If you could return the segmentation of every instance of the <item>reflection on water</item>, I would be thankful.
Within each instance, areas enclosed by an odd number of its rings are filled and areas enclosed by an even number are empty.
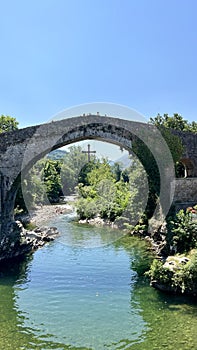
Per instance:
[[[150,258],[147,253],[145,243],[133,238],[125,236],[118,240],[112,240],[113,231],[105,229],[97,229],[73,224],[65,216],[57,219],[52,224],[57,226],[62,233],[61,237],[37,251],[23,262],[10,267],[1,268],[0,300],[0,318],[1,326],[0,349],[96,349],[128,349],[137,350],[180,349],[184,350],[197,349],[197,338],[196,334],[197,318],[197,306],[195,302],[162,294],[149,287],[148,282],[139,276],[143,271]]]
[[[130,294],[132,292],[136,276],[135,272],[129,270],[129,258],[122,250],[116,251],[110,248],[100,249],[88,249],[72,248],[56,244],[55,248],[52,246],[44,251],[39,251],[33,264],[31,270],[31,280],[25,289],[23,283],[17,293],[16,303],[24,316],[31,310],[31,318],[25,319],[24,326],[30,328],[32,327],[40,329],[38,335],[44,334],[46,329],[48,334],[54,334],[58,341],[78,347],[84,346],[89,348],[98,349],[103,349],[108,347],[115,348],[111,343],[118,343],[124,339],[128,339],[132,344],[141,340],[142,334],[146,325],[140,313],[140,308],[139,303],[135,303],[131,309]],[[132,273],[132,283],[130,283],[131,275]],[[58,259],[53,260],[58,256]]]
[[[16,296],[19,290],[21,290],[21,285],[27,285],[28,287],[29,279],[28,281],[30,271],[29,268],[32,258],[33,257],[29,257],[22,262],[16,260],[14,264],[7,263],[3,266],[1,266],[0,273],[1,278],[0,287],[0,324],[1,330],[0,345],[0,349],[12,350],[15,349],[46,349],[53,348],[58,349],[59,345],[58,343],[50,342],[50,345],[47,341],[43,341],[37,338],[31,328],[24,328],[24,322],[26,322],[26,318],[30,317],[30,314],[24,315],[23,312],[17,307],[16,300]],[[61,349],[65,349],[62,346]]]
[[[125,235],[124,231],[109,229],[111,228],[96,227],[92,226],[90,229],[90,225],[86,224],[81,225],[73,221],[75,217],[75,213],[71,213],[66,216],[63,216],[58,219],[58,230],[63,234],[59,237],[58,241],[65,245],[73,247],[90,248],[102,247],[111,244],[115,242]]]

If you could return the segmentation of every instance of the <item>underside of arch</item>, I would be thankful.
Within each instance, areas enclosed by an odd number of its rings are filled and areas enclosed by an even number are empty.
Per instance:
[[[73,128],[64,134],[62,131],[62,135],[55,140],[55,142],[46,142],[46,146],[38,147],[37,152],[32,154],[32,146],[28,147],[25,153],[22,168],[22,172],[26,172],[28,170],[40,159],[50,152],[64,146],[77,142],[85,140],[97,140],[113,144],[125,149],[130,153],[132,152],[132,140],[134,139],[134,135],[127,130],[111,126],[112,125],[92,124],[87,124],[89,125]]]
[[[185,177],[195,177],[195,168],[193,160],[189,158],[181,158],[180,162],[184,165],[185,169]]]

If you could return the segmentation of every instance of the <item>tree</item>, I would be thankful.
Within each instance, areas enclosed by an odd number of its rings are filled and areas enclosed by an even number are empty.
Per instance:
[[[73,146],[69,147],[69,152],[65,155],[63,159],[63,163],[68,167],[74,171],[76,182],[78,179],[78,177],[81,170],[87,162],[87,158],[86,154],[82,153],[82,149],[81,146]]]
[[[75,173],[71,168],[64,164],[63,164],[61,168],[61,172],[60,174],[62,186],[63,195],[69,195],[73,193],[75,189],[76,183],[75,177]]]
[[[136,138],[132,145],[133,152],[135,153],[140,161],[143,165],[147,175],[149,186],[149,197],[147,207],[147,215],[149,219],[151,217],[156,207],[160,192],[160,172],[155,158],[146,144],[140,139]],[[180,159],[183,153],[183,146],[181,141],[179,137],[172,134],[171,130],[163,126],[160,122],[160,116],[159,121],[157,126],[161,134],[159,137],[163,138],[166,142],[171,153],[174,163],[174,167]],[[168,158],[169,157],[165,158],[165,153],[162,154],[162,148],[160,150],[164,169],[168,167]]]
[[[0,133],[11,131],[18,129],[18,124],[19,124],[15,118],[9,116],[1,115],[0,118]]]
[[[60,195],[61,197],[62,191],[60,175],[61,166],[60,161],[50,160],[48,160],[45,165],[43,172],[43,178],[46,191],[48,198],[51,203],[57,203],[59,200]]]
[[[146,184],[145,173],[140,163],[138,162],[133,162],[127,173],[127,181],[123,178],[121,170],[119,166],[110,165],[107,159],[98,160],[98,158],[88,170],[86,181],[79,184],[78,191],[80,198],[77,204],[77,213],[81,219],[88,219],[96,217],[98,214],[102,219],[107,219],[116,223],[121,226],[126,223],[133,224],[137,223],[144,211],[144,199],[146,199],[147,188]]]
[[[158,128],[159,129],[168,146],[172,156],[175,165],[181,159],[184,149],[181,139],[177,136],[173,134],[172,133],[169,129],[162,126]]]
[[[180,114],[176,113],[174,113],[173,116],[169,116],[168,114],[164,114],[162,117],[160,114],[157,114],[157,116],[152,118],[151,116],[150,121],[150,122],[155,125],[159,127],[163,126],[163,127],[167,128],[174,129],[182,131],[187,131],[197,133],[197,123],[194,121],[190,123],[188,120],[183,119],[183,118]]]
[[[98,164],[98,160],[94,159],[92,159],[92,160],[85,164],[80,171],[78,178],[78,183],[80,184],[84,184],[82,185],[86,186],[90,185],[88,178],[88,174],[94,169],[97,168]]]
[[[173,246],[173,250],[178,253],[183,253],[188,252],[193,249],[197,247],[197,221],[195,220],[194,220],[192,212],[188,209],[185,213],[184,210],[180,210],[169,224],[169,235],[168,239],[171,241],[169,243],[172,248]]]
[[[37,162],[29,172],[26,176],[23,182],[18,191],[15,206],[26,211],[27,209],[36,205],[40,203],[46,203],[47,199],[52,203],[57,203],[61,195],[68,195],[74,192],[75,187],[78,183],[78,176],[80,172],[83,168],[84,164],[88,164],[86,155],[82,153],[81,147],[72,146],[69,153],[65,154],[63,158],[61,153],[61,160],[49,159],[42,159]]]
[[[115,162],[112,166],[112,171],[115,177],[116,182],[117,181],[120,181],[122,172],[121,168],[121,164],[119,162]]]
[[[28,209],[34,208],[36,205],[44,203],[46,200],[46,192],[44,184],[41,178],[42,176],[43,169],[45,165],[45,160],[43,159],[39,161],[28,171],[28,172],[25,177],[19,185],[19,186],[16,197],[15,204],[15,208],[19,208],[17,209],[22,210],[25,212],[29,210]]]
[[[112,180],[110,181],[115,182],[115,175],[112,171],[112,169],[106,158],[104,158],[100,161],[101,160],[97,160],[96,166],[87,174],[87,180],[91,186],[92,185],[94,188],[101,180],[105,179]]]

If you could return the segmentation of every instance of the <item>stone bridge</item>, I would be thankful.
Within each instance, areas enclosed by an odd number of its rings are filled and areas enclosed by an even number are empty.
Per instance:
[[[0,134],[0,180],[1,184],[0,191],[0,256],[1,254],[1,245],[5,250],[8,247],[18,244],[19,235],[14,220],[14,208],[15,198],[21,178],[39,159],[43,157],[51,151],[63,146],[79,141],[87,139],[95,139],[115,144],[127,150],[132,154],[132,142],[138,137],[145,143],[152,153],[157,163],[162,181],[160,187],[160,199],[164,214],[168,212],[174,193],[171,186],[174,180],[174,169],[171,155],[165,142],[162,138],[160,133],[154,125],[147,124],[106,116],[102,116],[98,115],[85,115],[61,120],[17,130],[16,131]],[[182,140],[185,147],[183,156],[181,160],[185,166],[189,177],[193,177],[197,176],[197,136],[190,133],[186,133],[176,132]]]

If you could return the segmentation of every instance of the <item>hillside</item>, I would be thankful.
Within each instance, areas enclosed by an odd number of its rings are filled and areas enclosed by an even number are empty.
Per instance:
[[[49,159],[54,160],[58,160],[64,158],[64,157],[67,153],[67,151],[59,149],[56,150],[52,151],[47,155],[48,160]]]

